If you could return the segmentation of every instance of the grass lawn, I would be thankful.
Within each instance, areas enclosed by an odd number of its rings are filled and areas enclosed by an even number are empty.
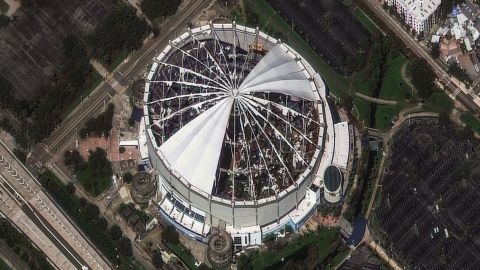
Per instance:
[[[196,263],[196,259],[190,253],[184,252],[187,250],[181,243],[174,245],[170,243],[164,241],[163,243],[182,261],[190,268],[188,269],[194,270],[198,268],[195,264]]]
[[[479,120],[470,112],[465,112],[465,113],[461,115],[461,121],[465,123],[465,124],[473,129],[476,133],[480,133],[480,120]]]
[[[5,261],[0,258],[0,270],[11,270],[11,269]]]
[[[378,33],[380,29],[378,27],[363,11],[363,10],[357,7],[358,8],[354,8],[352,12],[353,14],[359,21],[363,26],[365,28],[370,32],[373,34]]]
[[[364,100],[358,97],[355,97],[353,101],[354,103],[354,112],[356,117],[359,121],[360,122],[364,121],[365,126],[368,126],[370,122],[370,110],[371,110],[370,106],[370,102]]]
[[[346,257],[350,254],[350,249],[348,248],[346,249],[341,251],[337,253],[335,257],[334,257],[330,263],[331,268],[332,267],[335,267]]]
[[[126,49],[122,49],[124,50],[120,51],[112,62],[108,67],[108,70],[111,72],[117,68],[122,62],[123,61],[128,57],[129,53]]]
[[[332,229],[319,229],[318,231],[304,235],[297,239],[288,243],[284,248],[279,251],[261,252],[253,259],[253,270],[260,270],[274,265],[284,259],[294,254],[303,248],[313,245],[316,246],[318,262],[320,262],[324,260],[332,250],[331,246],[337,247],[338,243],[339,231]]]
[[[439,113],[450,113],[453,107],[453,103],[451,100],[445,93],[441,92],[434,92],[426,101],[424,106],[426,110],[427,110]]]
[[[93,172],[89,169],[88,168],[78,173],[77,178],[77,179],[84,188],[93,195],[97,196],[101,194],[105,191],[110,188],[112,184],[112,180],[110,176],[105,177],[101,178],[95,177],[93,176]]]
[[[3,0],[0,0],[0,14],[6,14],[6,13],[9,9],[9,5]]]
[[[375,128],[381,130],[386,130],[390,128],[390,124],[394,117],[398,115],[398,113],[402,110],[403,106],[400,104],[395,106],[387,105],[377,105],[377,108],[375,116]]]
[[[380,98],[392,100],[403,101],[417,98],[417,97],[414,91],[412,95],[412,90],[410,86],[403,79],[401,72],[401,68],[405,61],[408,61],[404,55],[400,54],[393,58],[389,57],[387,64],[388,66],[385,74],[380,93]]]
[[[275,32],[281,32],[289,39],[285,42],[292,47],[307,60],[322,77],[332,93],[337,97],[342,99],[349,95],[354,95],[349,89],[350,89],[351,78],[342,76],[333,70],[303,39],[299,34],[292,30],[290,25],[264,0],[244,0],[245,3],[251,11],[256,13],[259,17],[260,23],[265,28],[271,29]]]

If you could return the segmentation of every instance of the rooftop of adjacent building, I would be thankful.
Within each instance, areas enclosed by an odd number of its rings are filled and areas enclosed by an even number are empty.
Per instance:
[[[441,0],[396,0],[397,3],[399,3],[405,7],[410,14],[411,14],[419,20],[424,20],[434,13],[436,9],[440,6],[441,2]]]

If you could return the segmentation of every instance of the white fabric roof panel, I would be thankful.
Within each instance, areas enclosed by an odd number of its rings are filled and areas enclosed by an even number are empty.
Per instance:
[[[334,125],[335,137],[335,148],[334,152],[333,165],[336,165],[341,168],[346,169],[348,161],[349,153],[349,139],[348,122],[341,122],[343,123],[338,123]]]
[[[226,98],[201,114],[187,124],[161,145],[159,150],[174,170],[193,185],[210,194],[215,180],[215,174],[231,109],[233,102],[233,98]]]
[[[289,56],[287,51],[283,50],[282,46],[276,46],[261,59],[246,78],[239,88],[239,92],[241,93],[247,94],[255,92],[270,92],[283,94],[300,97],[313,101],[317,99],[313,92],[309,81],[306,77],[304,73],[305,70],[302,64],[297,62],[295,59]]]

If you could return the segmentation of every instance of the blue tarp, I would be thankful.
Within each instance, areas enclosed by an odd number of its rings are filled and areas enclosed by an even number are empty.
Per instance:
[[[130,118],[132,119],[136,122],[140,122],[140,121],[144,114],[143,113],[143,109],[141,108],[134,107],[131,114]]]
[[[367,222],[365,219],[361,218],[357,219],[354,225],[352,233],[347,241],[347,245],[350,245],[357,246],[361,241],[362,240],[365,233]]]

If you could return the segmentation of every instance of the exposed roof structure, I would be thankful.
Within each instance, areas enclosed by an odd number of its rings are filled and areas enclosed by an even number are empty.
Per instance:
[[[273,195],[293,184],[306,168],[312,168],[317,156],[323,119],[320,115],[323,111],[319,91],[310,70],[306,69],[300,57],[293,53],[289,47],[280,43],[269,48],[260,44],[242,43],[233,35],[228,37],[231,44],[221,41],[226,38],[215,32],[208,32],[209,36],[200,38],[200,34],[182,38],[190,41],[180,44],[171,44],[157,59],[147,81],[148,96],[144,99],[149,109],[151,130],[158,142],[158,154],[167,166],[190,184],[208,194],[214,193],[221,197],[245,198],[250,199]]]

